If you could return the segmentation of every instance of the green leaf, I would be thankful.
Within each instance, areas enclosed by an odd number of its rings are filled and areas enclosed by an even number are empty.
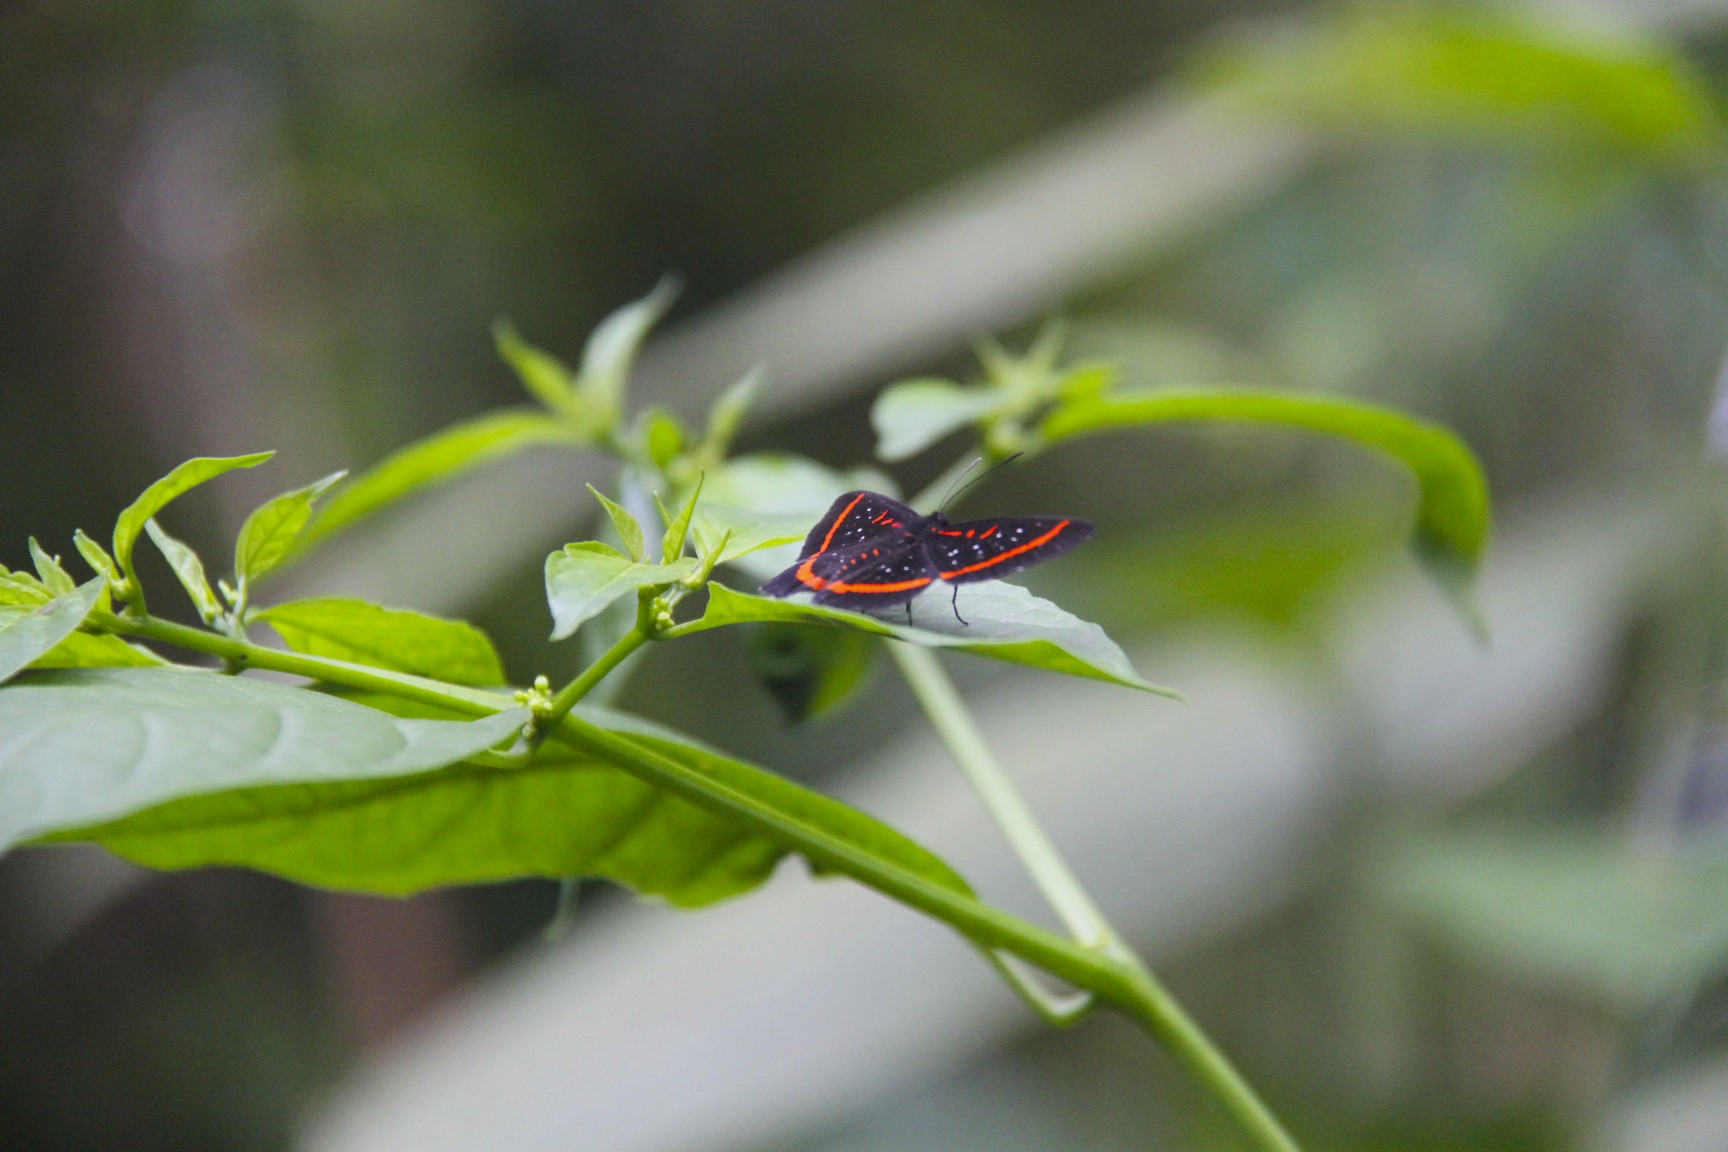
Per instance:
[[[693,525],[703,549],[712,549],[726,531],[733,533],[723,552],[726,561],[744,560],[738,567],[763,580],[793,563],[798,546],[834,500],[847,491],[861,488],[892,495],[898,491],[891,478],[868,467],[841,473],[799,456],[762,452],[726,461],[705,477],[701,503],[694,514]]]
[[[646,545],[644,533],[639,522],[628,510],[610,500],[590,484],[587,488],[603,506],[626,549],[631,560],[639,562],[646,558]]]
[[[271,459],[273,451],[233,457],[200,457],[186,461],[147,488],[117,519],[113,542],[113,554],[127,580],[136,588],[137,582],[132,560],[134,547],[147,522],[180,495],[223,473],[240,468],[250,468]]]
[[[166,532],[155,520],[146,520],[146,530],[165,558],[205,623],[212,624],[224,615],[223,607],[209,583],[201,560],[192,548]]]
[[[1145,681],[1137,674],[1121,649],[1095,624],[1083,621],[1016,585],[995,580],[962,586],[959,597],[960,612],[969,623],[963,626],[954,618],[946,585],[911,602],[913,627],[857,612],[814,606],[805,597],[775,598],[739,592],[716,583],[708,584],[709,600],[703,616],[680,627],[683,633],[748,622],[776,621],[846,627],[931,648],[951,649],[981,656],[1109,682],[1174,697],[1178,694]]]
[[[1720,844],[1685,846],[1663,853],[1639,853],[1606,832],[1520,827],[1488,827],[1404,835],[1377,852],[1366,871],[1375,900],[1398,917],[1470,959],[1585,994],[1637,1013],[1673,1002],[1720,968],[1728,951],[1728,853]]]
[[[1042,431],[1049,440],[1058,441],[1093,432],[1174,422],[1241,421],[1270,424],[1315,431],[1347,439],[1391,458],[1412,473],[1419,489],[1414,542],[1417,555],[1455,596],[1462,596],[1486,548],[1490,526],[1489,492],[1481,466],[1469,448],[1453,432],[1393,410],[1336,396],[1272,392],[1162,390],[1124,393],[1058,405],[1045,419]]]
[[[119,583],[122,577],[119,567],[103,546],[79,529],[74,532],[74,541],[76,548],[93,570],[103,575],[112,582]]]
[[[1211,77],[1257,108],[1337,127],[1446,133],[1459,137],[1508,140],[1539,149],[1596,152],[1611,160],[1626,156],[1693,169],[1714,164],[1723,141],[1721,113],[1707,82],[1677,53],[1646,40],[1582,36],[1516,18],[1381,6],[1306,23],[1301,32],[1261,38],[1211,60]]]
[[[683,555],[691,522],[704,482],[704,476],[698,475],[695,483],[678,513],[667,517],[664,505],[659,508],[666,523],[666,528],[662,542],[662,559],[670,563]]]
[[[314,505],[323,494],[347,475],[346,470],[339,470],[307,486],[278,495],[256,509],[245,520],[237,538],[234,570],[239,586],[243,589],[262,578],[286,559],[296,539],[310,521]]]
[[[753,369],[723,392],[710,409],[706,430],[701,448],[702,463],[705,468],[714,468],[723,461],[763,383],[764,371],[759,367]]]
[[[603,427],[611,428],[621,412],[626,381],[642,344],[652,328],[670,307],[677,294],[677,283],[669,278],[663,280],[645,297],[613,312],[597,325],[586,344],[575,389],[586,410],[604,416]]]
[[[638,589],[668,585],[695,571],[695,560],[685,557],[668,564],[638,563],[602,542],[571,543],[548,557],[545,566],[545,580],[549,605],[554,619],[553,640],[565,639],[620,597]]]
[[[686,435],[682,426],[673,414],[662,408],[652,408],[642,413],[638,421],[638,436],[647,457],[658,470],[665,472],[684,450]]]
[[[1013,398],[1001,389],[982,387],[964,387],[947,380],[935,378],[918,378],[894,384],[879,395],[871,410],[871,422],[878,438],[876,454],[879,459],[892,462],[909,458],[955,431],[980,420],[1013,403]]]
[[[103,668],[34,672],[0,690],[0,850],[25,839],[111,820],[181,797],[251,786],[411,775],[452,764],[510,738],[525,720],[525,711],[513,710],[473,722],[401,719],[326,695],[265,680],[178,668]]]
[[[765,548],[775,548],[801,542],[820,515],[761,513],[705,501],[698,507],[691,525],[699,548],[705,556],[717,548],[722,549],[715,564],[735,561]]]
[[[29,669],[124,667],[162,667],[172,663],[148,649],[124,641],[114,635],[73,632],[47,653],[31,662]],[[0,607],[0,615],[8,610]]]
[[[249,788],[173,802],[104,826],[83,829],[55,839],[91,839],[136,862],[161,869],[227,864],[257,868],[315,885],[399,895],[444,885],[493,881],[520,876],[603,876],[676,906],[695,907],[744,893],[765,880],[786,851],[771,838],[732,818],[717,816],[639,780],[603,760],[550,743],[525,767],[501,770],[467,764],[393,779]],[[855,809],[634,718],[583,705],[576,710],[582,718],[674,759],[704,777],[776,808],[791,822],[803,823],[953,891],[970,892],[963,880],[940,859],[892,829]]]
[[[829,715],[849,702],[868,682],[878,649],[871,637],[852,629],[806,627],[791,623],[769,622],[750,628],[750,668],[790,721],[796,723]]]
[[[252,618],[268,623],[293,651],[379,667],[462,685],[493,687],[506,683],[505,673],[491,640],[480,630],[465,622],[443,619],[408,610],[387,608],[357,599],[321,598],[292,601],[256,613]]]
[[[0,604],[35,607],[45,603],[53,598],[37,577],[28,573],[6,571],[0,565]]]
[[[525,341],[509,321],[501,319],[493,324],[494,341],[499,356],[514,370],[527,391],[552,411],[569,415],[577,415],[577,407],[572,389],[573,373],[561,360]]]
[[[10,607],[0,611],[0,683],[8,680],[30,664],[57,647],[61,642],[74,633],[97,604],[106,588],[106,578],[98,577],[59,595],[36,608]],[[0,785],[0,807],[4,806],[5,790]],[[0,739],[11,739],[10,732]],[[0,811],[0,823],[6,816]]]
[[[51,556],[42,549],[34,537],[28,539],[28,546],[39,577],[44,587],[51,595],[58,596],[66,594],[76,588],[77,584],[61,565],[57,556]]]
[[[416,492],[448,481],[480,465],[509,456],[531,446],[550,443],[580,444],[586,442],[564,423],[531,409],[506,409],[457,424],[398,450],[374,467],[357,476],[321,504],[312,519],[295,542],[292,554],[295,558],[356,521]]]

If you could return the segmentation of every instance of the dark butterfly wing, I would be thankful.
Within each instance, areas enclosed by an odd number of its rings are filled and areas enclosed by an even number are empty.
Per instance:
[[[916,513],[906,506],[883,495],[867,491],[853,491],[840,496],[807,536],[799,556],[799,562],[762,586],[761,593],[781,597],[802,590],[816,590],[838,571],[834,566],[840,559],[867,544],[898,543],[906,525],[916,519]],[[820,569],[805,569],[804,564],[813,557],[827,555],[835,558],[823,561]]]
[[[840,496],[808,535],[799,556],[802,561],[815,553],[833,550],[842,550],[898,532],[918,516],[912,509],[883,495],[867,491],[853,491]]]
[[[802,587],[812,590],[815,604],[863,611],[905,604],[938,579],[928,552],[916,542],[897,537],[881,543],[868,543],[844,550],[820,552],[802,562],[791,572]]]
[[[997,578],[1018,571],[1071,550],[1091,536],[1093,529],[1091,522],[1073,518],[1037,517],[1017,517],[972,521],[931,528],[926,539],[927,550],[940,578],[951,583],[973,582]]]

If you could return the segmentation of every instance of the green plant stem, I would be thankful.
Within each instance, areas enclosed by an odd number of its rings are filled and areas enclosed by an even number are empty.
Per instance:
[[[838,872],[945,923],[977,945],[1010,953],[1077,987],[1093,993],[1135,1020],[1232,1114],[1257,1147],[1268,1152],[1300,1152],[1297,1145],[1190,1017],[1132,954],[1119,955],[1084,946],[870,854],[756,798],[737,791],[631,737],[604,729],[571,712],[547,727],[558,741],[589,753],[706,810],[735,818],[824,869]],[[93,629],[167,643],[220,658],[236,666],[278,671],[423,702],[460,714],[478,717],[508,711],[517,704],[508,696],[321,657],[269,649],[223,635],[149,617],[123,617],[96,611],[86,621]]]
[[[649,640],[650,634],[639,619],[637,624],[580,674],[559,690],[540,719],[541,726],[549,730],[614,669]]]
[[[1061,920],[1082,945],[1123,955],[1128,951],[1034,817],[1028,805],[991,750],[971,714],[934,652],[907,643],[888,643],[888,650],[930,721],[982,803]]]

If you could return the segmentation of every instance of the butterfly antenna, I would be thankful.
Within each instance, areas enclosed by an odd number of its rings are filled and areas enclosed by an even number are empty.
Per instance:
[[[938,509],[939,514],[945,514],[946,509],[951,502],[1001,468],[1019,458],[1024,452],[1017,452],[987,469],[968,483],[961,484],[970,472],[982,462],[983,457],[975,457],[967,467],[951,484]]]

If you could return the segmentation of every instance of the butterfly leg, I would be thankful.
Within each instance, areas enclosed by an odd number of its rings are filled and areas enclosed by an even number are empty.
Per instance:
[[[965,621],[958,612],[957,606],[957,602],[959,583],[952,584],[953,590],[953,595],[951,601],[951,607],[957,620],[964,626],[969,626],[969,622]]]
[[[912,608],[910,599],[905,604],[907,619],[907,626],[911,627],[913,624]]]

